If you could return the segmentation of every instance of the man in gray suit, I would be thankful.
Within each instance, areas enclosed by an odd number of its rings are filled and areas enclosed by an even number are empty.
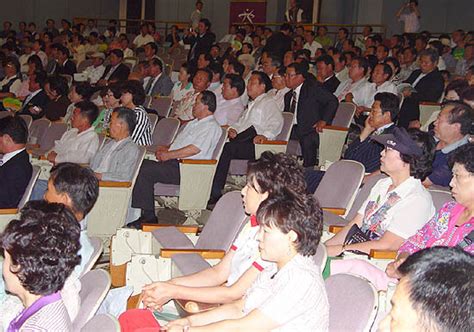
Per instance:
[[[145,91],[145,94],[149,96],[154,96],[158,95],[163,96],[168,96],[173,88],[173,84],[170,78],[166,74],[163,70],[163,65],[162,61],[157,58],[153,58],[149,61],[150,67],[150,76],[145,78],[143,86]]]
[[[110,128],[110,135],[112,139],[105,144],[98,152],[92,160],[91,164],[91,168],[95,173],[96,177],[100,180],[107,181],[115,181],[124,182],[132,180],[132,173],[138,160],[140,152],[140,148],[134,143],[130,136],[136,125],[136,117],[134,112],[127,108],[115,108],[111,117]]]

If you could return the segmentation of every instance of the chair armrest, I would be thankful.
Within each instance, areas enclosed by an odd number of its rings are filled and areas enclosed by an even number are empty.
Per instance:
[[[225,251],[223,250],[212,250],[190,249],[168,249],[164,248],[166,249],[161,249],[160,256],[160,257],[165,258],[171,258],[173,255],[178,254],[197,254],[201,255],[204,259],[220,259],[224,257],[225,255]]]
[[[430,106],[441,106],[441,104],[436,102],[430,102],[424,101],[426,102],[422,102],[418,103],[421,105]]]
[[[114,188],[127,188],[131,187],[132,183],[131,182],[127,182],[109,181],[99,181],[99,187]]]
[[[180,163],[184,164],[188,164],[205,165],[212,165],[217,164],[217,160],[213,159],[208,160],[206,159],[182,159],[181,158]]]
[[[342,208],[335,208],[327,207],[323,207],[322,210],[328,212],[338,215],[344,215],[346,213],[346,209]]]
[[[158,229],[169,227],[176,227],[180,232],[184,233],[188,233],[197,234],[199,230],[199,226],[178,226],[170,224],[169,225],[165,224],[160,225],[154,224],[142,224],[142,231],[147,232],[151,232]]]
[[[26,144],[26,149],[28,150],[40,148],[40,145],[38,144]]]
[[[330,225],[328,230],[329,230],[330,233],[336,234],[342,230],[343,228],[343,226],[334,225]]]
[[[371,249],[370,252],[370,257],[376,259],[396,259],[397,255],[397,251],[381,250]]]
[[[348,132],[349,130],[350,129],[345,127],[339,126],[327,125],[323,127],[323,131],[325,129],[339,131],[344,131]]]
[[[42,160],[46,161],[47,159],[46,155],[41,155],[37,158],[40,160]]]
[[[287,145],[288,143],[287,141],[281,140],[265,140],[261,143],[255,143],[257,144],[274,145]]]
[[[0,215],[14,215],[18,213],[20,211],[16,208],[7,208],[5,209],[0,209]]]

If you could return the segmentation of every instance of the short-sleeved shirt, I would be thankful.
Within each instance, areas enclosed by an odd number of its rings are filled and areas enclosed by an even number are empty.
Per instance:
[[[405,239],[413,235],[431,219],[435,212],[431,196],[428,191],[424,188],[420,180],[410,177],[394,189],[387,191],[392,183],[391,177],[379,180],[372,189],[369,196],[357,213],[363,215],[363,220],[361,230],[365,232],[370,230],[375,236],[372,240],[379,239],[387,231]]]
[[[262,260],[259,253],[257,236],[259,231],[259,226],[255,216],[251,216],[249,220],[245,225],[239,234],[239,235],[231,247],[231,250],[235,252],[231,262],[231,269],[230,274],[227,280],[227,285],[233,285],[252,265],[260,271],[274,267],[274,264]]]
[[[399,20],[404,22],[404,32],[407,33],[416,33],[419,31],[420,27],[420,21],[418,15],[414,12],[409,12],[411,13],[399,15],[400,16]]]
[[[216,121],[214,116],[210,115],[200,120],[196,119],[188,123],[178,135],[170,147],[170,151],[180,149],[189,145],[193,145],[200,149],[199,153],[188,158],[191,159],[211,159],[216,145],[222,134],[222,129]]]
[[[276,268],[272,270],[268,269],[261,273],[245,294],[244,314],[248,314],[253,310],[257,309],[280,326],[272,331],[327,331],[329,322],[329,305],[324,283],[320,269],[311,257],[305,257],[298,254],[277,273]]]

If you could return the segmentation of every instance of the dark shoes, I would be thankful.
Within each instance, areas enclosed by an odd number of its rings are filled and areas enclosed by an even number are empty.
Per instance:
[[[141,229],[143,224],[151,223],[158,224],[158,220],[156,217],[152,218],[146,218],[142,216],[136,220],[130,223],[125,226],[127,228],[137,229]]]

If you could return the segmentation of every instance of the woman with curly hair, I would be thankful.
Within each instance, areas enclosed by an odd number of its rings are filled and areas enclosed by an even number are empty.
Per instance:
[[[429,134],[416,130],[407,131],[402,128],[395,128],[392,134],[380,135],[373,138],[376,142],[383,144],[385,148],[381,154],[381,171],[390,177],[378,181],[371,191],[355,218],[338,233],[326,242],[329,256],[336,256],[346,251],[354,251],[369,254],[371,249],[384,250],[397,250],[404,241],[411,236],[429,220],[435,212],[431,197],[428,191],[423,187],[422,182],[431,171],[435,146],[434,141]],[[359,234],[359,236],[351,236],[355,233]],[[360,238],[356,242],[355,237]],[[360,237],[365,238],[363,242]]]
[[[256,215],[260,204],[267,199],[284,195],[304,195],[306,187],[302,168],[293,157],[282,153],[276,154],[267,151],[263,153],[258,160],[249,162],[247,176],[247,185],[242,189],[243,203],[246,214],[250,215],[234,243],[221,261],[214,266],[193,274],[165,281],[156,282],[144,287],[142,294],[145,307],[152,309],[158,309],[171,299],[178,299],[210,303],[229,303],[241,298],[260,273],[272,264],[262,261],[259,256],[257,239],[259,227]],[[129,325],[141,320],[139,311],[129,311],[120,318],[121,322]],[[141,314],[148,315],[152,312],[144,310]]]
[[[19,297],[25,308],[17,317],[10,322],[8,331],[68,331],[72,329],[72,324],[60,293],[66,280],[80,261],[79,248],[80,227],[73,213],[62,204],[50,204],[44,201],[33,201],[26,204],[19,220],[12,220],[0,237],[0,246],[3,250],[4,257],[3,266],[3,277],[8,291]]]

